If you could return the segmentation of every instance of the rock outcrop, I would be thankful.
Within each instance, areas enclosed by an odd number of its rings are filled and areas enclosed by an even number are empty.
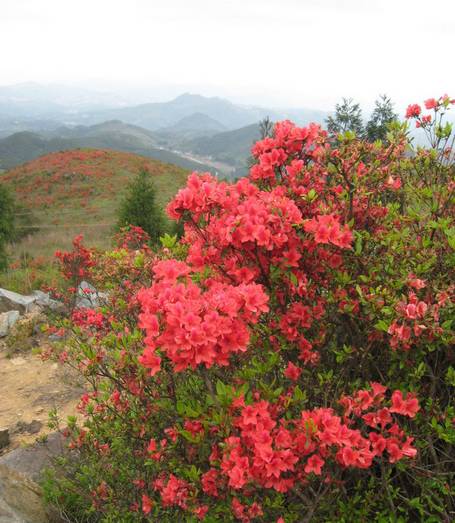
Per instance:
[[[18,311],[22,314],[28,312],[31,308],[36,299],[34,296],[26,296],[4,289],[0,288],[0,312]]]
[[[19,319],[20,315],[19,311],[15,310],[11,310],[7,312],[0,313],[0,338],[7,336],[11,329],[17,321]]]
[[[66,309],[64,305],[60,302],[51,298],[48,294],[38,290],[34,291],[31,295],[22,295],[6,289],[0,288],[0,313],[12,311],[17,311],[21,314],[27,313],[37,309],[48,309],[60,313],[64,313]]]
[[[52,465],[53,458],[63,453],[63,447],[60,434],[53,433],[45,443],[37,443],[30,447],[17,449],[5,455],[0,458],[0,523],[57,523],[62,520],[43,504],[42,491],[37,482],[44,469]]]

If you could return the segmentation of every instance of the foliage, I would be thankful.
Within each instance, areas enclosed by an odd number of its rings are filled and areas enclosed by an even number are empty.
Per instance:
[[[333,143],[317,125],[300,128],[287,121],[275,124],[273,135],[256,143],[250,177],[229,185],[207,174],[193,174],[168,207],[169,216],[185,221],[185,234],[180,242],[168,235],[163,238],[163,249],[155,254],[145,244],[130,251],[126,245],[96,256],[94,265],[87,268],[96,287],[109,292],[110,302],[101,308],[76,310],[67,325],[73,340],[58,357],[84,374],[90,386],[78,405],[83,420],[70,419],[64,431],[81,459],[66,462],[66,480],[47,482],[48,499],[65,503],[82,522],[203,521],[330,522],[450,521],[454,520],[455,364],[454,344],[455,190],[453,153],[446,148],[446,134],[430,148],[410,151],[406,123],[394,126],[385,143],[364,141],[348,133]],[[432,108],[437,117],[455,101],[441,96]],[[412,105],[407,114],[422,125],[421,112]],[[437,137],[447,129],[440,121],[429,130]]]
[[[335,105],[335,115],[327,117],[326,122],[328,131],[333,134],[342,134],[348,131],[353,132],[360,137],[364,131],[362,117],[362,112],[359,104],[354,102],[352,99],[343,98],[341,103]]]
[[[7,265],[6,245],[8,241],[12,240],[14,236],[14,226],[15,222],[14,217],[14,201],[11,195],[5,186],[0,185],[0,271],[5,269]]]
[[[267,116],[259,122],[259,126],[260,138],[262,139],[273,136],[273,123],[269,117]]]
[[[165,228],[165,220],[161,210],[157,204],[156,199],[156,189],[150,175],[144,168],[138,174],[130,183],[125,191],[127,191],[119,210],[118,226],[119,228],[131,225],[142,228],[148,235],[152,243],[158,243],[160,237],[163,233]]]
[[[375,102],[375,107],[371,116],[365,127],[365,137],[368,141],[373,142],[377,140],[385,141],[387,133],[388,133],[390,124],[398,119],[398,115],[394,111],[393,104],[390,98],[383,94]]]
[[[366,139],[371,142],[378,140],[385,141],[390,127],[391,123],[397,120],[398,116],[394,111],[393,104],[390,98],[383,94],[375,102],[375,107],[368,122],[364,126],[362,118],[362,112],[358,103],[354,103],[352,99],[343,98],[342,103],[336,105],[336,110],[334,116],[327,117],[326,124],[329,132],[336,135],[348,132],[354,132],[357,137]]]
[[[57,287],[61,288],[64,282],[62,276],[55,263],[49,263],[49,258],[38,257],[34,258],[28,255],[27,251],[24,251],[20,259],[10,263],[7,269],[2,273],[0,273],[0,287],[22,294],[29,294],[38,289],[45,287]],[[10,248],[14,250],[14,243]]]
[[[56,251],[55,255],[60,265],[62,274],[65,279],[70,282],[72,288],[76,291],[82,281],[89,279],[89,271],[95,264],[93,250],[88,248],[83,245],[83,236],[79,235],[73,239],[73,250],[70,252],[66,252]]]

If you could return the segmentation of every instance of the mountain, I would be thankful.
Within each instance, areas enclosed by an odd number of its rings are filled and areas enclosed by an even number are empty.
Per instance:
[[[1,140],[0,141],[0,169],[6,169],[37,157],[51,150],[48,145],[47,140],[40,135],[29,131],[22,131],[9,136]]]
[[[245,121],[253,118],[257,120],[257,115],[253,116],[239,107],[226,100],[214,97],[210,98],[186,93],[169,102],[141,104],[137,106],[115,109],[96,114],[86,115],[90,119],[117,119],[152,130],[174,126],[178,121],[197,113],[201,113],[210,118],[217,121],[225,127],[231,129],[245,125]]]
[[[182,143],[195,138],[202,137],[211,136],[220,132],[226,131],[226,127],[216,120],[202,113],[194,113],[183,118],[171,126],[159,129],[153,132],[159,144],[169,149],[179,149]]]
[[[99,138],[125,141],[125,145],[131,145],[144,148],[157,146],[157,140],[151,132],[142,128],[124,123],[118,120],[113,120],[90,126],[79,125],[72,127],[62,126],[47,134],[51,138],[66,138],[70,139],[87,138]]]
[[[118,120],[152,130],[171,127],[181,120],[194,115],[203,115],[218,122],[228,130],[239,128],[259,121],[268,115],[273,120],[289,118],[301,124],[311,121],[320,122],[328,115],[324,112],[305,109],[292,109],[270,108],[236,104],[219,97],[207,97],[196,94],[185,93],[167,102],[142,103],[137,105],[131,105],[131,97],[109,92],[55,84],[44,85],[30,82],[20,84],[0,86],[0,119],[11,118],[18,120],[27,119],[55,120],[67,125],[85,124],[90,125],[110,120]],[[137,96],[136,100],[153,97],[153,89],[147,97],[145,92]]]
[[[74,128],[64,127],[45,133],[19,132],[0,140],[0,168],[5,169],[10,168],[48,153],[86,147],[104,149],[111,149],[134,153],[177,165],[186,169],[215,171],[210,166],[189,158],[184,154],[179,154],[165,149],[157,145],[157,141],[149,131],[117,121],[111,121],[92,126],[79,126]]]
[[[284,110],[250,106],[237,105],[227,100],[216,97],[206,97],[199,95],[186,93],[170,101],[166,102],[142,104],[137,106],[120,108],[97,113],[80,115],[92,123],[103,120],[119,119],[125,122],[143,127],[150,130],[157,130],[175,125],[178,121],[195,114],[202,114],[218,122],[228,130],[232,130],[258,122],[267,116],[274,120],[290,118],[300,124],[315,121],[322,122],[326,116],[325,112],[302,109],[288,109]]]
[[[111,230],[116,220],[116,212],[128,182],[142,167],[149,171],[155,184],[158,204],[164,207],[181,186],[185,184],[189,171],[176,166],[134,154],[110,150],[88,149],[80,149],[48,154],[0,174],[0,184],[9,186],[15,194],[16,200],[21,206],[20,214],[31,217],[33,225],[39,228],[38,232],[29,238],[24,239],[22,244],[14,245],[14,253],[20,254],[26,252],[35,257],[44,256],[48,259],[58,249],[70,248],[71,238],[82,232],[87,239],[87,243],[108,248]]]
[[[178,134],[187,132],[213,134],[227,130],[225,126],[218,121],[203,113],[198,112],[184,117],[171,126],[163,128],[158,131],[161,133]]]

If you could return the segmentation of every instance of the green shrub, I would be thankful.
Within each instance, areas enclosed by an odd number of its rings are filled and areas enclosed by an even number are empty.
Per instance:
[[[454,520],[455,439],[453,389],[455,384],[454,287],[454,157],[446,147],[451,134],[438,118],[454,102],[444,96],[436,101],[434,120],[424,120],[417,105],[407,111],[429,133],[433,148],[410,150],[406,124],[395,124],[385,143],[362,141],[349,132],[335,140],[315,125],[300,129],[289,122],[276,123],[273,135],[255,144],[250,177],[230,184],[194,174],[168,207],[169,216],[186,221],[185,233],[180,243],[166,236],[162,252],[153,254],[147,246],[133,250],[124,247],[91,258],[90,277],[97,288],[109,290],[109,303],[98,309],[76,309],[67,325],[73,340],[59,358],[80,369],[90,385],[79,406],[83,422],[71,418],[65,432],[80,459],[67,463],[65,482],[48,482],[49,500],[67,500],[78,516],[102,522],[183,521],[347,522],[446,521]]]

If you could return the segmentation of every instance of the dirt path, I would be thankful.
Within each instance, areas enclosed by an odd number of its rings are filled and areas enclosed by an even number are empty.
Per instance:
[[[51,361],[42,361],[39,355],[35,355],[30,352],[15,355],[9,359],[0,344],[0,428],[8,428],[10,432],[11,445],[0,453],[10,450],[22,444],[30,443],[52,431],[47,427],[49,411],[54,408],[58,409],[59,417],[65,420],[68,415],[77,414],[75,409],[83,389],[77,383],[75,377],[70,374],[66,368],[59,364]]]

